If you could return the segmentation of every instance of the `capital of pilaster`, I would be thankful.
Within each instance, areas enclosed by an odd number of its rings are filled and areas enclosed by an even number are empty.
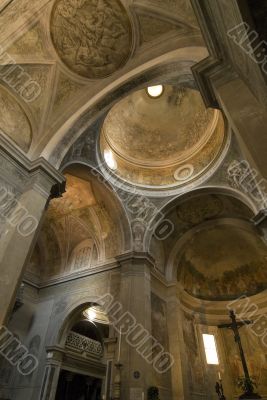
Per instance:
[[[138,264],[143,263],[149,265],[150,267],[154,267],[155,262],[153,257],[147,252],[138,252],[133,251],[125,253],[124,253],[116,257],[117,261],[122,265],[126,263],[128,264],[130,263],[134,264]]]
[[[51,363],[59,363],[59,365],[62,361],[65,353],[65,349],[59,346],[48,346],[46,347],[47,357],[47,361],[49,361]]]
[[[28,189],[33,188],[46,197],[59,197],[65,190],[65,177],[51,165],[48,161],[43,158],[39,158],[33,161],[30,160],[24,153],[14,146],[5,138],[1,135],[0,140],[0,171],[1,179],[9,185],[15,188],[20,192],[23,192]]]
[[[123,254],[116,257],[116,259],[121,267],[123,272],[131,273],[131,272],[135,274],[139,272],[142,272],[145,268],[149,271],[155,267],[155,262],[153,258],[149,253],[145,252],[136,252],[132,251],[134,252],[128,252]]]

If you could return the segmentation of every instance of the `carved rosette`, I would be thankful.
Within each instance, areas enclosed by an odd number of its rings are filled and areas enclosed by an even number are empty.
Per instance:
[[[91,79],[97,79],[107,77],[124,65],[130,56],[132,44],[132,34],[131,25],[126,11],[119,0],[56,0],[52,11],[51,22],[51,30],[52,40],[57,53],[63,62],[74,72],[84,77]]]

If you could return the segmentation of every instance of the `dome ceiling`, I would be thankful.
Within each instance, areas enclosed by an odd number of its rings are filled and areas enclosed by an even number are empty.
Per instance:
[[[145,89],[135,92],[118,103],[111,109],[104,123],[101,138],[101,149],[104,155],[108,150],[114,159],[114,172],[123,178],[137,184],[157,186],[182,184],[200,175],[215,159],[221,151],[224,140],[224,126],[222,117],[217,110],[206,109],[198,91],[190,89],[165,86],[162,96],[155,98],[150,97]]]
[[[190,0],[172,0],[165,2],[160,0],[144,1],[98,0],[0,0],[1,81],[0,100],[4,107],[0,117],[0,129],[33,159],[43,156],[57,167],[74,140],[88,128],[88,124],[102,116],[102,109],[129,90],[141,80],[161,79],[162,75],[167,79],[181,79],[192,83],[191,67],[206,57],[208,53],[197,21]],[[11,119],[19,121],[20,129],[14,129]],[[178,54],[177,60],[172,59],[174,52]]]

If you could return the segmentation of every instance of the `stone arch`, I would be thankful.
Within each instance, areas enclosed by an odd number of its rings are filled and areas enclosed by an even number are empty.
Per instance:
[[[100,266],[104,265],[123,253],[130,250],[132,245],[130,225],[127,214],[118,196],[112,190],[108,184],[99,174],[95,175],[89,167],[78,163],[73,163],[63,168],[67,182],[67,189],[62,197],[51,201],[45,216],[43,225],[37,244],[42,243],[42,248],[46,256],[42,261],[43,268],[41,272],[40,281],[49,281],[54,278],[63,279],[67,276],[83,273],[90,274]],[[30,263],[32,268],[38,270],[38,263],[32,259]],[[52,250],[48,252],[48,244]]]
[[[267,287],[267,275],[265,276],[267,253],[266,243],[259,228],[255,226],[252,220],[257,210],[250,200],[239,193],[220,189],[214,190],[206,188],[182,196],[169,203],[165,208],[165,217],[172,221],[174,228],[172,234],[161,244],[159,240],[158,246],[163,244],[165,256],[165,270],[161,272],[169,282],[180,282],[181,290],[201,299],[214,301],[231,300],[241,292],[249,296],[259,293]],[[150,251],[154,248],[150,246]]]
[[[53,338],[53,342],[57,345],[64,346],[68,333],[79,317],[82,312],[93,304],[101,307],[102,304],[100,299],[94,296],[88,296],[84,298],[77,300],[66,309],[61,319],[61,323],[57,327],[55,334]],[[62,321],[63,318],[63,323]]]
[[[243,204],[250,210],[253,215],[257,215],[258,209],[255,203],[253,203],[251,199],[238,189],[234,189],[229,187],[209,186],[205,186],[194,190],[187,193],[181,193],[181,194],[171,198],[160,208],[158,213],[154,217],[146,231],[144,239],[144,244],[145,248],[149,249],[151,240],[153,235],[157,228],[162,222],[169,213],[175,208],[178,203],[184,202],[188,199],[201,196],[210,194],[219,195],[225,196],[231,198],[231,197],[239,201]]]
[[[250,199],[242,193],[234,189],[215,187],[205,187],[177,197],[168,202],[160,211],[160,212],[155,218],[150,227],[146,232],[145,241],[147,247],[153,257],[153,250],[156,246],[154,242],[158,243],[157,247],[164,247],[161,253],[165,253],[165,259],[161,261],[161,265],[165,265],[164,275],[168,281],[176,280],[174,269],[175,252],[177,243],[189,231],[195,227],[199,227],[201,223],[205,223],[211,220],[213,222],[218,219],[231,219],[236,221],[240,221],[252,227],[251,218],[257,213],[257,209]],[[159,240],[156,233],[159,225],[160,227],[163,220],[168,221],[172,224],[172,229],[170,235],[163,240]],[[181,221],[177,211],[177,207],[182,207],[180,213],[182,217]],[[194,213],[191,219],[189,214],[190,210]],[[184,222],[183,219],[183,213],[186,214]],[[259,232],[253,225],[253,229],[259,233]]]
[[[94,96],[67,121],[58,130],[43,150],[41,155],[50,161],[51,164],[58,168],[61,162],[71,146],[91,124],[106,113],[113,104],[127,95],[130,91],[143,88],[150,84],[159,82],[164,83],[186,84],[192,87],[196,87],[193,76],[191,71],[191,67],[202,59],[206,57],[206,50],[201,41],[201,37],[193,33],[195,46],[192,46],[191,36],[188,34],[181,38],[180,48],[165,54],[153,60],[147,61],[140,67],[135,68],[110,84],[101,91],[97,91]]]
[[[77,167],[81,167],[85,171],[89,172],[93,180],[98,184],[102,191],[101,194],[103,196],[107,196],[112,203],[112,209],[117,218],[117,221],[120,221],[121,227],[121,246],[120,250],[117,255],[124,252],[132,249],[132,234],[131,227],[128,214],[122,201],[109,183],[105,178],[99,171],[98,169],[95,169],[91,166],[81,161],[72,161],[67,163],[62,166],[61,171],[63,173]]]

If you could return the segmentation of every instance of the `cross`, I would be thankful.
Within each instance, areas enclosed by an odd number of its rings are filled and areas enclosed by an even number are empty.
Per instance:
[[[258,395],[253,392],[253,385],[252,385],[245,357],[239,332],[239,328],[245,325],[248,325],[252,323],[252,321],[246,320],[238,322],[236,319],[236,315],[232,309],[230,312],[230,317],[232,322],[228,324],[224,324],[217,326],[220,328],[229,328],[233,330],[235,342],[238,344],[241,360],[244,373],[246,386],[246,390],[244,394],[243,395],[238,398],[240,399],[261,399],[261,396]]]

